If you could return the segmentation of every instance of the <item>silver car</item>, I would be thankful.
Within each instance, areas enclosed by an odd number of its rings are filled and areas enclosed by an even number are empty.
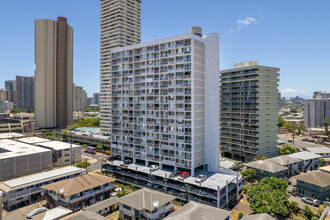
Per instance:
[[[43,212],[47,210],[45,207],[43,207],[35,209],[26,215],[27,218],[30,219],[32,218],[32,216],[36,215]]]
[[[153,171],[155,171],[159,169],[160,168],[156,165],[151,165],[151,166],[150,170]]]
[[[302,202],[304,202],[311,205],[316,206],[320,205],[319,204],[319,200],[313,198],[307,197],[303,197],[302,200]]]
[[[205,175],[201,175],[197,176],[198,177],[194,180],[198,183],[201,183],[207,179],[207,176]]]

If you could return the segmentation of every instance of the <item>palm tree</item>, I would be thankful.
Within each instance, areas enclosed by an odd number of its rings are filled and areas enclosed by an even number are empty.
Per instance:
[[[329,123],[327,118],[326,117],[323,121],[323,123],[325,127],[325,132],[327,136],[329,134],[328,129],[328,123]]]

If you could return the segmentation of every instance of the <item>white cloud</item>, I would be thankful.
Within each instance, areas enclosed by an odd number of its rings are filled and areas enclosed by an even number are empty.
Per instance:
[[[280,90],[281,94],[281,96],[290,95],[301,95],[306,94],[306,91],[302,90],[297,90],[289,88],[287,89]]]
[[[256,24],[257,23],[257,19],[252,17],[247,17],[244,19],[238,19],[237,21],[236,28],[229,31],[229,33],[233,33],[233,32],[241,30],[242,26],[247,26],[252,24]]]

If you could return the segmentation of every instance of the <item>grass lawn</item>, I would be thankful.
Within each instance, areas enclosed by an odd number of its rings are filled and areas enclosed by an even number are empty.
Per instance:
[[[107,216],[106,215],[106,219],[111,220],[118,220],[119,218],[119,210],[115,212],[114,212]]]
[[[184,204],[180,202],[174,200],[172,203],[173,210],[176,211],[181,208]]]

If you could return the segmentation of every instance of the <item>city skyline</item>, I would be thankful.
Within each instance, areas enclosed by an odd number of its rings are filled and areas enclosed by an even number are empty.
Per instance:
[[[174,1],[159,2],[155,3],[149,0],[144,0],[141,5],[142,9],[142,42],[153,40],[179,34],[191,26],[196,25],[202,26],[206,33],[220,33],[220,70],[228,69],[235,63],[251,60],[257,60],[262,64],[281,68],[279,88],[283,96],[288,97],[294,96],[311,97],[313,92],[319,90],[324,91],[329,90],[326,83],[330,77],[326,75],[330,70],[326,62],[329,58],[327,51],[329,32],[325,27],[329,25],[329,21],[326,9],[329,3],[325,1],[319,1],[317,5],[307,1],[301,1],[299,5],[292,2],[286,3],[283,8],[284,1],[273,3],[258,2],[258,4],[246,3],[242,1],[226,4],[222,1],[206,4],[196,1],[181,1],[175,3],[176,7],[170,8],[173,16],[169,16],[167,9],[173,5]],[[77,1],[65,2],[66,7],[62,7],[54,1],[44,2],[38,0],[31,2],[20,1],[0,3],[0,9],[2,21],[1,27],[8,32],[0,37],[0,45],[2,49],[0,71],[1,77],[0,84],[4,87],[4,80],[13,80],[16,75],[34,76],[34,19],[45,18],[55,19],[58,15],[67,17],[75,27],[74,52],[74,82],[84,87],[88,93],[89,98],[94,92],[99,92],[100,71],[99,66],[99,29],[100,25],[99,16],[100,6],[99,2]],[[14,65],[19,58],[21,65]],[[24,34],[24,41],[18,39]],[[17,13],[10,13],[15,9]],[[185,11],[181,10],[185,5]],[[155,20],[159,25],[155,26]],[[17,7],[18,3],[22,7]],[[204,16],[195,16],[199,14]],[[292,82],[296,82],[293,86]]]

